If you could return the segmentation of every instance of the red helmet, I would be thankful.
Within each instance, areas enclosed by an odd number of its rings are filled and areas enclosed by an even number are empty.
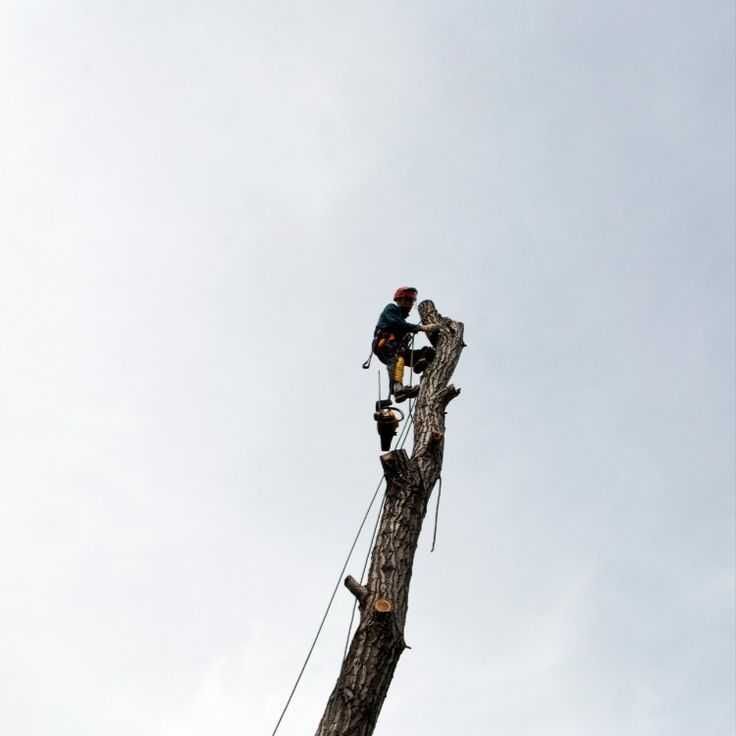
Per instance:
[[[394,295],[394,300],[404,297],[408,297],[412,299],[412,300],[416,300],[418,292],[416,288],[412,287],[408,287],[404,286],[397,289]]]

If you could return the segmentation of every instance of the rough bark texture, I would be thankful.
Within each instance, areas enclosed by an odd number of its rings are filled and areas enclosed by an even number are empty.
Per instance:
[[[460,391],[449,383],[463,347],[463,324],[441,316],[431,301],[423,301],[418,308],[423,324],[441,324],[441,330],[430,337],[437,351],[435,359],[423,375],[414,414],[414,445],[411,459],[404,450],[392,451],[380,456],[387,483],[385,502],[367,581],[364,587],[350,575],[344,583],[358,600],[360,609],[360,622],[315,736],[368,736],[372,734],[401,653],[407,646],[404,635],[413,562],[419,536],[431,493],[441,473],[444,445],[446,406]]]

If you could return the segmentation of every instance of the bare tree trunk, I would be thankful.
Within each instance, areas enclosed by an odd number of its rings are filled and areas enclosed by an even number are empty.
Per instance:
[[[413,561],[422,524],[432,490],[441,473],[444,445],[446,405],[461,392],[448,383],[457,364],[463,347],[463,324],[441,316],[431,301],[424,301],[418,306],[423,324],[441,324],[441,330],[430,337],[437,350],[436,357],[424,373],[414,415],[414,446],[411,458],[401,449],[380,456],[387,483],[385,502],[366,586],[362,585],[349,575],[344,584],[359,601],[360,622],[315,736],[371,736],[401,653],[406,647],[404,632]]]

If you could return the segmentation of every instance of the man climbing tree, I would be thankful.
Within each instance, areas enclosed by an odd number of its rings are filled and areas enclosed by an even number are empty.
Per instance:
[[[427,346],[417,350],[411,350],[410,345],[414,334],[421,331],[430,333],[439,328],[436,324],[414,324],[406,321],[417,299],[418,291],[413,287],[401,287],[394,293],[394,302],[386,305],[379,318],[375,329],[372,347],[373,352],[387,367],[389,378],[389,393],[393,395],[397,403],[416,397],[419,391],[419,386],[407,387],[402,384],[405,366],[410,365],[416,373],[421,373],[431,361],[434,356],[434,348]]]
[[[419,370],[425,370],[414,410],[410,415],[414,431],[412,456],[402,446],[381,455],[385,490],[372,544],[371,561],[367,576],[358,580],[349,574],[343,582],[356,599],[361,618],[351,641],[315,736],[372,736],[400,656],[408,646],[404,635],[412,570],[422,524],[433,489],[441,478],[445,441],[445,420],[448,404],[460,394],[460,389],[449,383],[465,344],[463,323],[442,316],[431,301],[425,300],[418,307],[422,325],[405,323],[416,299],[417,289],[404,287],[395,293],[397,316],[391,304],[385,309],[377,326],[373,349],[389,365],[397,357],[420,361]],[[316,643],[337,591],[336,586],[309,652],[272,734],[276,734]],[[429,332],[432,348],[410,354],[403,338],[419,331]],[[344,574],[368,513],[367,511],[340,575]],[[396,346],[391,354],[381,342],[384,330]],[[380,489],[380,484],[375,490],[369,511]]]
[[[360,613],[360,621],[353,637],[315,736],[372,736],[400,656],[407,648],[405,630],[410,583],[416,549],[430,497],[441,476],[445,443],[445,424],[448,403],[460,394],[460,389],[448,384],[465,346],[463,323],[442,316],[431,301],[425,300],[418,307],[424,331],[429,333],[435,353],[422,378],[421,387],[412,416],[414,432],[413,449],[411,458],[402,447],[383,454],[381,460],[386,486],[367,578],[358,580],[349,575],[343,583],[355,597]],[[416,290],[407,296],[400,289],[396,295],[398,308],[403,295],[408,297],[400,314],[404,323],[416,296]],[[415,325],[407,325],[403,328],[411,333],[418,331]]]

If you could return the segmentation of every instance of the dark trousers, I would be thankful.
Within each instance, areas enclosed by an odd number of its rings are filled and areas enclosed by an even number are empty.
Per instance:
[[[394,382],[403,384],[403,378],[404,368],[413,366],[418,359],[422,351],[410,349],[406,344],[399,343],[398,341],[387,341],[382,345],[374,347],[374,353],[382,363],[386,364],[389,377],[389,393],[393,393]]]

